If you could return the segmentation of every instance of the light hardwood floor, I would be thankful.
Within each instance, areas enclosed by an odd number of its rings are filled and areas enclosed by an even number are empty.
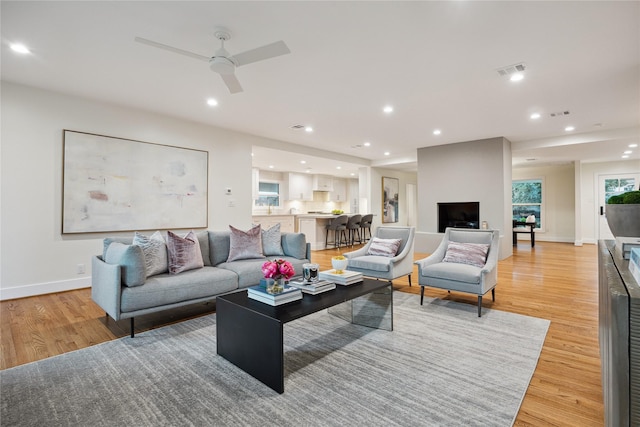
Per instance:
[[[499,263],[499,276],[495,303],[485,297],[484,307],[548,319],[551,323],[538,364],[516,420],[515,426],[603,426],[603,401],[601,386],[597,315],[597,249],[595,245],[576,247],[571,244],[538,242],[533,249],[524,241],[515,246],[513,256]],[[4,369],[93,345],[128,335],[128,321],[114,322],[111,318],[106,322],[104,312],[92,302],[89,289],[66,292],[0,302],[1,350],[0,368]],[[208,303],[141,317],[136,320],[136,331],[157,327],[215,311],[215,303]],[[476,304],[476,298],[470,295],[427,288],[425,295],[472,304]],[[338,250],[313,251],[312,258],[324,269],[330,268],[330,259]],[[416,269],[411,288],[405,278],[394,281],[394,288],[399,291],[419,293]],[[415,259],[423,258],[427,254],[416,254]],[[501,366],[486,366],[490,371]]]

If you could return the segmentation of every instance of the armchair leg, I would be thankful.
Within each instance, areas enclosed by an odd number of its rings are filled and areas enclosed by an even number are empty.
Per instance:
[[[424,286],[421,286],[420,299],[420,305],[423,305],[424,291]]]
[[[495,288],[493,288],[492,291],[492,301],[495,302]]]
[[[412,285],[411,278],[411,274],[408,275],[409,286],[411,287]]]
[[[482,301],[482,295],[478,296],[478,317],[481,317]]]
[[[134,338],[134,319],[132,316],[130,319],[130,328],[131,338]]]

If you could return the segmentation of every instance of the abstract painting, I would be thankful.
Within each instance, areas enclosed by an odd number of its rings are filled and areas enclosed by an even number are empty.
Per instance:
[[[68,130],[64,130],[63,145],[63,193],[62,234],[189,228],[206,228],[208,224],[208,152],[204,151],[150,143]]]
[[[383,200],[382,213],[383,211],[382,220],[383,223],[393,223],[398,222],[399,210],[399,195],[398,197],[399,189],[399,178],[382,177],[382,191],[383,195],[382,200]]]

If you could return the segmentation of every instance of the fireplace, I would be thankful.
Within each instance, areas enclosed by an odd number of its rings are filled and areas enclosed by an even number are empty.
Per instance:
[[[438,203],[438,232],[443,234],[447,227],[480,229],[479,212],[479,202],[451,202],[449,203]]]

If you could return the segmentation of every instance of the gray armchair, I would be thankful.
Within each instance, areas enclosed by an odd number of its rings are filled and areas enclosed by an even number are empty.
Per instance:
[[[493,302],[495,299],[495,287],[497,283],[497,279],[499,244],[499,232],[495,230],[484,230],[447,228],[442,241],[433,254],[426,258],[415,262],[418,266],[418,277],[421,288],[421,298],[420,302],[422,306],[424,294],[424,287],[426,286],[474,294],[478,295],[478,317],[481,317],[482,296],[491,290]],[[480,243],[489,245],[486,261],[482,267],[476,265],[466,264],[467,260],[463,259],[456,262],[443,262],[450,242],[467,243]]]
[[[385,239],[398,239],[402,240],[395,256],[390,257],[378,255],[368,255],[369,249],[373,242],[373,238],[367,242],[365,246],[355,251],[342,254],[348,259],[348,270],[360,272],[365,276],[382,279],[386,279],[390,282],[394,279],[407,275],[411,287],[411,274],[413,270],[413,260],[415,227],[385,227],[377,227],[374,237]]]

